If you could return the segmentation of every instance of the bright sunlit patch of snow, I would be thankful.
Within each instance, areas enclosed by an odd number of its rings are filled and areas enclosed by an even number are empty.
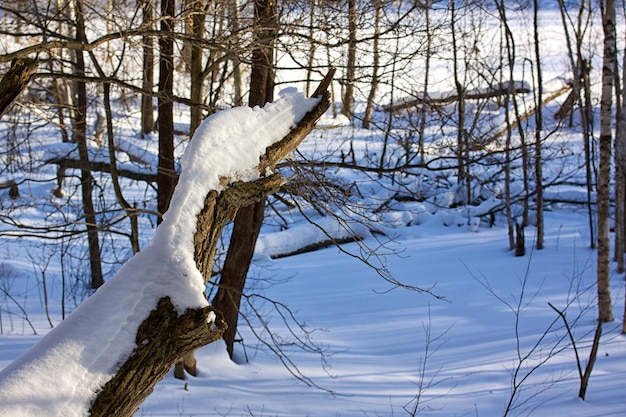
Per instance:
[[[168,210],[156,231],[151,244],[127,262],[116,275],[30,350],[0,372],[0,416],[22,417],[31,416],[64,417],[84,416],[97,390],[116,372],[117,368],[132,352],[138,327],[147,317],[160,298],[168,296],[180,312],[208,304],[204,295],[204,280],[195,265],[193,239],[196,228],[196,218],[203,206],[205,197],[210,190],[221,190],[220,178],[249,181],[259,178],[257,165],[266,148],[284,137],[290,130],[318,101],[292,92],[263,108],[237,108],[220,112],[206,119],[197,130],[182,159],[182,172]]]

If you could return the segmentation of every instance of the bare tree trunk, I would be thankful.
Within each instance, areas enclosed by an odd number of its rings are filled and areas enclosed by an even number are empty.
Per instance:
[[[190,76],[191,80],[190,97],[192,104],[190,111],[190,137],[193,137],[193,133],[200,124],[203,118],[202,110],[199,104],[202,103],[203,91],[203,86],[205,78],[202,66],[203,55],[201,46],[196,43],[190,43],[189,47],[191,48],[190,57]],[[205,10],[202,6],[202,2],[196,1],[190,4],[191,10],[191,16],[192,33],[195,39],[204,39]]]
[[[543,249],[544,243],[544,230],[543,197],[542,140],[543,118],[543,89],[542,80],[543,82],[541,63],[538,13],[539,15],[539,4],[538,0],[534,0],[534,19],[535,57],[536,61],[535,66],[537,74],[537,103],[535,139],[535,181],[536,225],[537,230],[536,245],[537,250]]]
[[[131,225],[130,238],[133,254],[140,252],[139,237],[139,230],[137,214],[138,214],[136,207],[129,204],[124,197],[120,186],[115,151],[115,145],[113,123],[113,117],[110,94],[111,84],[107,82],[102,83],[103,91],[103,103],[105,114],[106,131],[111,179],[116,199],[128,217]],[[100,77],[105,78],[106,75],[99,64],[95,55],[90,51],[92,62]]]
[[[307,95],[310,94],[311,85],[313,72],[313,68],[316,50],[315,33],[316,16],[318,5],[318,0],[311,0],[309,6],[310,7],[309,14],[309,24],[308,33],[310,40],[308,53],[307,60],[307,68],[306,77],[305,92]]]
[[[510,100],[515,98],[508,94],[504,98],[505,139],[505,155],[504,168],[504,198],[505,212],[507,223],[508,238],[509,244],[509,250],[513,250],[516,246],[515,231],[515,227],[516,223],[512,217],[511,202],[511,150],[512,128],[510,114]],[[505,48],[508,56],[509,44],[508,35],[503,21],[500,33],[500,68],[503,68],[500,72],[500,81],[503,82],[505,75],[504,72],[504,58]],[[505,76],[509,79],[510,79],[510,73]]]
[[[622,334],[626,334],[626,303],[624,306],[624,317],[622,320]],[[624,289],[624,296],[626,296],[626,286]]]
[[[356,0],[348,0],[348,45],[345,78],[345,88],[343,96],[342,114],[347,117],[348,117],[351,122],[353,121],[354,93],[354,86],[356,75],[356,49],[357,43],[356,39],[357,25],[357,15]]]
[[[158,201],[158,210],[161,215],[166,212],[173,192],[176,180],[174,161],[174,139],[173,106],[172,98],[173,94],[173,73],[174,69],[173,50],[173,40],[172,35],[174,27],[175,0],[161,0],[161,35],[159,39],[160,54],[159,65],[159,89],[160,95],[158,101],[159,114],[158,118],[159,138],[159,150],[157,175]]]
[[[458,36],[456,23],[457,15],[456,2],[453,0],[450,2],[451,12],[451,28],[453,56],[453,74],[455,86],[458,98],[457,109],[457,156],[457,179],[459,186],[462,186],[468,176],[465,164],[465,145],[466,140],[465,136],[465,89],[460,80],[459,70],[458,43]],[[470,203],[469,199],[466,204]],[[469,197],[469,189],[468,196]]]
[[[575,93],[580,111],[581,122],[584,150],[586,175],[587,207],[590,237],[590,248],[594,249],[596,246],[596,228],[592,196],[594,184],[593,177],[592,143],[593,121],[591,102],[589,72],[589,64],[582,54],[582,46],[586,29],[583,23],[583,18],[584,14],[587,9],[587,1],[583,0],[580,4],[577,21],[577,26],[574,30],[575,36],[575,54],[572,47],[568,27],[569,18],[566,6],[563,0],[559,0],[559,8],[564,29],[570,62],[573,74],[573,93]]]
[[[619,183],[622,188],[621,200],[616,203],[621,206],[622,211],[621,215],[622,229],[621,250],[618,261],[618,270],[621,265],[621,271],[623,274],[624,268],[624,254],[626,251],[626,56],[624,54],[622,68],[622,97],[620,113],[621,127],[620,132],[620,144],[619,148],[621,153],[618,165],[620,172],[617,179],[618,185]],[[626,305],[625,303],[623,322],[622,333],[626,335]]]
[[[254,204],[240,209],[235,217],[232,235],[220,279],[218,290],[213,301],[213,305],[224,314],[224,318],[228,327],[223,336],[230,356],[232,359],[236,336],[240,303],[257,238],[264,219],[265,198]],[[277,16],[275,2],[271,0],[255,0],[255,47],[252,58],[249,103],[251,107],[264,104],[273,100],[273,87],[274,81],[273,66],[274,42],[276,35]]]
[[[213,306],[223,313],[228,327],[223,336],[230,357],[233,358],[237,329],[240,303],[256,242],[264,219],[265,199],[250,206],[242,207],[238,212],[234,222],[232,235],[225,262],[221,272],[221,276],[218,290],[212,302]]]
[[[510,170],[512,138],[512,131],[514,127],[517,127],[520,140],[522,156],[522,172],[524,193],[522,219],[520,227],[525,228],[528,222],[528,203],[529,198],[528,185],[528,153],[524,133],[522,126],[522,117],[515,96],[516,91],[515,87],[514,74],[516,51],[514,36],[508,24],[505,1],[496,2],[504,34],[508,72],[508,81],[509,93],[506,100],[507,106],[505,116],[507,127],[507,148],[506,152],[507,158],[505,178],[505,183],[510,184]],[[525,244],[525,240],[514,239],[514,225],[517,230],[517,221],[511,218],[511,212],[510,207],[511,201],[510,188],[507,187],[507,216],[510,248]],[[511,103],[515,117],[515,122],[510,122],[509,101]],[[516,248],[517,253],[522,253],[521,248]],[[517,245],[513,242],[517,240]]]
[[[515,117],[515,126],[517,127],[520,143],[521,152],[523,187],[524,191],[522,221],[522,228],[528,225],[529,199],[529,154],[522,123],[523,119],[515,95],[516,90],[515,87],[514,73],[516,56],[516,48],[514,36],[508,24],[508,19],[506,13],[506,6],[504,1],[497,2],[500,18],[504,26],[509,74],[509,94]]]
[[[264,217],[265,199],[254,204],[240,209],[235,218],[233,232],[220,280],[220,286],[212,303],[222,312],[229,327],[224,335],[229,354],[232,358],[237,327],[240,302],[256,242]],[[249,103],[251,107],[264,104],[273,100],[273,45],[275,33],[273,28],[266,38],[264,31],[258,31],[256,48],[253,52],[253,63],[251,77]],[[276,11],[274,2],[265,0],[255,1],[255,15],[257,19],[256,23],[260,29],[269,23],[270,27],[276,24]]]
[[[154,44],[152,36],[144,36],[142,40],[143,44],[143,70],[142,89],[146,92],[152,92],[154,83]],[[141,110],[141,131],[142,137],[151,133],[155,130],[154,112],[153,105],[153,97],[151,93],[142,93]],[[153,0],[141,0],[143,15],[143,24],[146,30],[153,28],[154,9]]]
[[[365,112],[363,118],[362,125],[364,129],[369,129],[372,119],[379,79],[379,74],[378,76],[380,61],[379,41],[380,33],[380,23],[382,8],[382,2],[379,0],[373,0],[375,13],[374,25],[373,56],[373,68],[372,79],[370,85],[370,90],[367,101]]]
[[[241,64],[239,57],[233,54],[231,58],[233,67],[233,81],[234,99],[233,101],[235,106],[239,106],[243,105],[243,94],[242,92],[243,88]],[[239,33],[240,23],[239,0],[229,0],[229,22],[231,30],[231,33],[235,34]]]
[[[626,110],[624,107],[624,87],[620,78],[616,59],[615,78],[616,104],[616,130],[614,147],[615,149],[614,159],[615,171],[615,185],[614,242],[614,248],[613,259],[617,264],[617,273],[624,273],[624,241],[626,232],[625,225],[625,204],[626,182],[625,173],[626,151]],[[623,72],[622,77],[626,76],[626,68],[623,68]],[[626,62],[626,57],[624,57],[623,65]]]
[[[515,225],[515,256],[520,257],[525,255],[525,240],[524,225],[516,222]]]
[[[430,65],[433,34],[431,33],[430,22],[430,0],[425,0],[424,5],[425,20],[426,42],[425,69],[424,67],[424,85],[423,90],[424,98],[428,101],[430,100],[428,91],[429,87],[429,82]],[[420,108],[419,115],[418,142],[418,150],[420,158],[420,163],[424,163],[425,149],[425,129],[426,127],[428,108],[424,102]]]
[[[91,273],[91,287],[95,289],[101,286],[104,282],[101,266],[101,255],[98,234],[98,225],[92,198],[92,178],[86,137],[87,127],[86,119],[87,107],[87,95],[85,81],[76,81],[74,86],[76,101],[75,105],[73,139],[77,145],[80,159],[81,183],[82,200],[87,232]],[[75,0],[74,4],[76,17],[76,40],[82,43],[86,42],[82,0]],[[76,75],[80,77],[85,75],[85,64],[83,51],[76,49],[75,54]]]
[[[612,134],[612,103],[614,72],[616,56],[615,13],[615,5],[614,0],[606,0],[602,2],[603,8],[604,51],[602,73],[601,120],[599,141],[600,145],[599,173],[597,189],[598,222],[597,282],[599,317],[600,322],[609,322],[613,320],[610,287],[610,232],[609,228],[610,212],[610,173]]]
[[[61,134],[62,142],[66,143],[71,141],[69,134],[70,129],[65,120],[72,122],[72,117],[71,104],[72,100],[68,80],[54,78],[54,83],[58,107],[57,112],[58,122]],[[72,7],[65,7],[64,0],[56,0],[55,8],[55,12],[64,17],[56,26],[57,33],[72,36],[67,24],[72,20],[71,16],[71,12]],[[63,197],[63,185],[65,177],[66,165],[60,163],[57,172],[57,188],[52,191],[54,196],[59,197]],[[62,61],[66,60],[71,61],[70,51],[61,50],[58,55]],[[55,63],[51,60],[48,65],[51,71],[54,69]],[[71,116],[68,119],[64,116],[67,110]]]
[[[180,60],[175,70],[178,72],[186,71],[190,71],[192,50],[193,43],[191,39],[193,36],[193,14],[195,9],[201,1],[191,0],[182,0],[181,5],[183,9],[179,19],[182,20],[182,24],[185,37],[183,41],[183,46],[179,53]]]
[[[510,125],[509,96],[507,96],[505,100],[505,120],[507,128],[505,147],[505,163],[504,167],[505,175],[505,211],[507,220],[507,224],[509,245],[509,250],[516,248],[515,227],[517,224],[512,217],[511,202],[511,140],[512,134]]]
[[[582,72],[584,97],[583,105],[581,109],[581,114],[585,114],[582,118],[583,124],[583,134],[586,172],[588,216],[590,225],[590,248],[594,250],[597,246],[597,240],[598,234],[596,221],[593,209],[593,204],[592,197],[594,189],[594,185],[597,180],[597,171],[595,167],[595,162],[594,139],[593,135],[594,129],[593,125],[594,115],[594,107],[592,103],[592,89],[590,77],[590,62],[586,60],[581,60],[580,67]]]

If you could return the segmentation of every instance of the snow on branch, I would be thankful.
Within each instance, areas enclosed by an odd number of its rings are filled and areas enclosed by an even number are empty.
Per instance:
[[[182,171],[170,205],[149,246],[130,259],[119,271],[69,316],[28,351],[0,372],[0,415],[15,417],[38,416],[54,417],[103,416],[111,417],[132,416],[156,384],[169,370],[175,361],[190,351],[221,337],[225,324],[218,313],[212,310],[204,296],[205,278],[209,276],[217,239],[227,221],[239,207],[261,198],[283,184],[285,180],[273,170],[278,162],[288,156],[314,127],[315,121],[329,108],[329,95],[324,87],[309,99],[298,93],[289,93],[262,108],[241,107],[222,111],[207,118],[196,131],[182,158]],[[331,70],[322,84],[327,86],[333,74]]]

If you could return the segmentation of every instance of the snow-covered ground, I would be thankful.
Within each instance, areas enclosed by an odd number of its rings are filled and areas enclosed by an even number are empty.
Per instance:
[[[321,329],[312,336],[329,356],[326,371],[322,368],[319,355],[285,347],[300,370],[327,392],[296,381],[273,355],[255,348],[254,336],[244,331],[246,363],[232,364],[219,343],[207,347],[199,353],[200,376],[183,382],[168,376],[140,410],[139,416],[402,416],[414,408],[418,394],[420,414],[438,416],[502,416],[512,395],[512,375],[519,366],[518,383],[532,373],[517,390],[509,415],[557,416],[623,416],[626,411],[623,387],[626,382],[626,336],[620,334],[624,287],[623,276],[612,277],[616,322],[605,325],[603,339],[585,402],[577,398],[579,383],[574,353],[561,321],[548,304],[567,311],[567,317],[574,322],[575,335],[584,368],[595,326],[594,296],[595,253],[588,249],[584,215],[558,210],[547,214],[546,249],[516,259],[507,249],[506,229],[481,227],[475,232],[456,226],[446,227],[437,222],[396,229],[398,256],[389,258],[392,274],[406,283],[429,287],[444,300],[402,289],[390,290],[390,286],[370,269],[333,248],[257,264],[256,271],[278,282],[263,292],[265,296],[286,302],[311,328]],[[271,323],[281,328],[280,318],[267,307],[263,310],[272,316]],[[528,230],[527,243],[532,245],[532,233]],[[538,361],[548,361],[533,371]]]
[[[547,206],[545,250],[532,251],[534,227],[526,228],[527,255],[515,258],[508,248],[507,230],[500,214],[493,227],[473,216],[483,206],[493,207],[498,183],[483,188],[483,205],[471,208],[446,208],[457,193],[431,189],[434,181],[454,181],[446,176],[397,178],[399,188],[333,172],[334,178],[357,183],[362,195],[362,211],[349,207],[358,223],[352,226],[364,241],[273,260],[275,255],[324,240],[318,228],[307,224],[297,210],[282,209],[289,228],[277,227],[271,214],[261,235],[242,308],[251,324],[240,323],[242,343],[236,346],[236,362],[230,360],[221,341],[198,351],[199,376],[181,381],[168,374],[138,412],[137,416],[360,416],[432,415],[453,416],[550,415],[586,417],[622,417],[626,409],[622,390],[626,382],[626,336],[620,334],[624,299],[624,276],[613,275],[614,322],[606,325],[585,402],[578,398],[579,379],[575,354],[563,322],[548,303],[565,313],[574,334],[581,367],[585,367],[596,324],[595,289],[595,252],[589,249],[587,214],[577,204],[555,203]],[[46,415],[67,416],[80,409],[80,402],[90,397],[89,388],[109,371],[103,365],[115,363],[132,345],[111,342],[134,340],[134,328],[148,312],[140,309],[122,312],[121,305],[132,305],[141,282],[131,280],[127,287],[119,277],[102,289],[114,288],[116,303],[105,308],[100,298],[88,323],[74,318],[59,324],[59,308],[58,265],[43,271],[38,279],[32,257],[15,257],[2,263],[2,289],[29,289],[23,292],[4,292],[0,356],[0,368],[4,368],[47,333],[47,308],[58,333],[78,338],[67,352],[58,338],[38,349],[47,362],[36,363],[42,378],[25,368],[31,382],[5,380],[0,397],[46,409],[58,389],[79,395]],[[352,146],[356,155],[365,155],[379,138],[367,131],[346,127],[314,133],[301,147],[309,155]],[[398,189],[435,193],[424,202],[391,203],[374,216],[370,210],[385,201]],[[564,136],[549,143],[570,151],[549,162],[562,166],[576,167],[580,142]],[[162,250],[190,227],[178,221],[168,225],[168,214],[164,226],[185,229],[180,233],[158,230],[154,239]],[[157,275],[159,257],[146,248],[138,255],[149,278]],[[369,249],[375,247],[388,271],[376,271],[348,253],[357,254],[379,266]],[[84,357],[95,360],[70,369],[72,353],[80,354],[81,347],[99,348]],[[329,218],[314,218],[339,239],[344,232]],[[48,299],[58,301],[46,306],[41,290],[44,273],[48,274]],[[23,242],[7,239],[6,253],[15,253]],[[423,292],[393,286],[390,280],[429,291]],[[548,193],[571,192],[573,187],[549,187]],[[142,299],[154,300],[165,293],[151,290]],[[197,175],[190,175],[187,188],[195,191]],[[252,110],[244,109],[221,115],[232,126],[229,116]],[[0,407],[14,417],[16,412],[3,402]],[[364,223],[382,233],[372,235]],[[30,335],[30,322],[40,335]],[[184,292],[198,285],[190,281]],[[235,152],[245,152],[238,141]],[[6,294],[19,294],[17,299],[8,299]],[[205,188],[189,194],[204,195]],[[183,237],[177,249],[187,244]],[[27,315],[18,310],[27,306]]]
[[[305,221],[299,212],[278,207],[280,217],[268,210],[268,222],[261,234],[242,309],[250,323],[240,322],[241,343],[236,346],[236,362],[229,359],[221,341],[198,351],[199,376],[181,381],[168,374],[138,412],[136,416],[350,416],[530,416],[623,417],[626,413],[626,336],[620,334],[625,292],[623,275],[613,274],[612,285],[615,321],[606,325],[585,401],[578,399],[579,379],[575,352],[561,318],[548,303],[565,313],[573,332],[582,368],[586,365],[595,327],[595,252],[589,249],[588,218],[578,204],[548,203],[544,250],[532,251],[534,227],[526,228],[527,255],[517,258],[509,251],[506,224],[498,213],[493,227],[475,217],[502,203],[502,176],[496,163],[488,167],[472,167],[474,176],[482,181],[474,190],[482,203],[465,209],[449,207],[459,196],[454,169],[417,172],[376,183],[376,175],[328,167],[330,179],[357,191],[363,199],[349,206],[329,204],[328,209],[359,222],[351,225],[363,241],[277,259],[273,257],[324,239],[325,235]],[[82,293],[65,294],[65,279],[75,278],[81,272],[61,270],[73,266],[68,246],[43,245],[37,238],[5,239],[0,264],[0,370],[6,367],[49,332],[48,320],[58,327],[62,316],[82,300]],[[568,184],[546,188],[546,194],[574,203],[583,195],[580,140],[575,128],[551,136],[545,141],[546,180]],[[346,127],[315,131],[300,149],[308,157],[337,161],[341,152],[367,166],[378,164],[383,133]],[[33,203],[11,213],[38,225],[44,212],[47,221],[72,221],[78,210],[49,198],[56,174],[52,168],[42,167],[26,181]],[[560,18],[551,11],[545,13],[542,33],[546,38],[546,80],[565,73],[564,45],[556,34]],[[67,393],[89,379],[89,373],[72,380],[82,369],[51,374],[39,393],[36,383],[26,390],[16,382],[0,396],[17,391],[36,406],[34,398],[63,385]],[[116,126],[126,152],[146,151],[145,161],[156,152],[156,140],[141,140],[131,134],[139,122],[128,117],[128,125]],[[452,156],[444,134],[454,135],[453,126],[428,125],[426,157]],[[99,333],[97,316],[87,326],[93,337],[90,346],[112,345],[110,363],[130,348],[113,343],[114,327]],[[31,138],[29,155],[43,161],[54,134],[47,125]],[[124,179],[124,192],[151,209],[153,189]],[[105,258],[116,270],[129,242],[124,240],[116,250],[115,234],[105,242]],[[304,211],[337,238],[346,237],[332,217],[321,218],[308,206]],[[375,248],[388,270],[381,275],[350,254],[356,254],[380,265],[368,248]],[[422,197],[424,201],[384,204],[397,190]],[[149,214],[140,218],[143,249],[154,235]],[[218,162],[227,164],[249,150],[235,145],[230,156]],[[519,167],[513,167],[513,192],[521,190]],[[399,142],[388,162],[402,160]],[[428,292],[394,287],[390,279]],[[498,107],[493,120],[501,127],[504,112]],[[442,66],[432,73],[450,81]],[[54,369],[58,362],[39,364],[40,369]],[[395,139],[405,137],[400,119]],[[71,191],[77,179],[69,177],[65,188]],[[81,249],[77,239],[60,242]],[[133,293],[120,292],[120,299],[133,299]],[[342,123],[328,119],[321,123],[332,127]],[[113,197],[107,194],[101,200],[112,205]],[[89,397],[87,384],[77,390]],[[379,120],[383,126],[388,115],[378,114]],[[135,333],[126,327],[126,340]],[[106,174],[96,179],[107,185]],[[56,415],[72,415],[59,408]],[[386,234],[371,235],[370,228]],[[154,299],[162,292],[146,294]],[[140,255],[154,261],[155,255]]]
[[[274,354],[258,344],[249,330],[242,326],[244,345],[237,348],[238,364],[230,361],[221,342],[210,345],[198,352],[200,376],[181,381],[168,374],[136,415],[142,416],[376,416],[407,415],[415,406],[424,415],[459,416],[501,416],[515,393],[510,415],[623,416],[626,409],[622,388],[626,382],[626,337],[620,334],[624,287],[623,276],[612,277],[616,322],[605,325],[603,338],[585,402],[577,398],[579,382],[574,354],[562,323],[547,303],[568,311],[584,368],[595,326],[594,283],[595,253],[588,249],[584,214],[557,209],[547,213],[546,248],[516,259],[508,250],[505,228],[482,226],[476,231],[454,225],[445,227],[436,216],[420,225],[396,228],[397,238],[391,248],[401,252],[388,258],[391,273],[404,283],[430,288],[443,299],[403,289],[393,289],[371,269],[333,247],[287,258],[257,260],[252,274],[266,279],[255,284],[264,297],[286,303],[313,332],[312,339],[326,357],[294,348],[279,314],[269,302],[256,306],[276,333],[285,337],[283,348],[298,369],[316,388],[294,379]],[[1,335],[0,366],[4,366],[38,338],[30,335]],[[512,393],[513,375],[518,368],[517,379],[522,384]],[[358,251],[357,243],[342,246],[347,250]],[[527,230],[528,245],[532,245],[532,232]],[[539,360],[546,362],[534,370]],[[374,237],[364,243],[375,244]]]

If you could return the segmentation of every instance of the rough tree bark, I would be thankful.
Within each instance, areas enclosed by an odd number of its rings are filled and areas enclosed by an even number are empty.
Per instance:
[[[174,46],[172,35],[174,27],[175,0],[162,0],[161,5],[161,31],[163,35],[159,39],[160,54],[159,63],[159,92],[164,95],[158,98],[159,157],[157,174],[158,204],[158,211],[162,214],[166,212],[176,183],[176,176],[174,162],[174,143],[173,102],[171,98],[173,94]]]
[[[154,385],[167,373],[175,361],[196,349],[220,338],[226,327],[220,313],[212,326],[206,322],[213,309],[208,307],[188,311],[179,316],[168,297],[161,299],[150,315],[140,326],[136,338],[136,347],[133,354],[119,369],[114,377],[105,385],[92,404],[90,411],[92,417],[131,417],[153,389]],[[277,173],[252,182],[236,182],[220,193],[214,189],[206,195],[204,207],[197,217],[197,229],[194,235],[195,265],[205,278],[210,277],[218,240],[224,226],[238,209],[261,200],[284,184],[286,180]],[[321,98],[319,103],[281,140],[268,147],[258,166],[259,173],[264,173],[272,169],[283,159],[292,152],[310,132],[321,115],[328,109],[330,104],[329,95],[326,90],[335,71],[331,70],[313,96]]]
[[[13,61],[10,68],[0,82],[0,119],[10,107],[26,87],[29,81],[31,76],[37,68],[38,60],[27,58],[18,58]]]

